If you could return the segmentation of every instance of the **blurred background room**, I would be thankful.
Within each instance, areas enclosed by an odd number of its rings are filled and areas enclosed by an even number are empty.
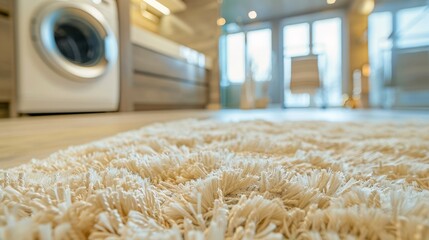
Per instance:
[[[112,33],[111,47],[103,50],[107,42],[93,25],[91,14],[76,16],[64,6],[46,7],[61,2],[66,5],[73,1],[42,0],[29,5],[24,1],[1,0],[0,4],[1,36],[0,103],[1,117],[72,113],[188,109],[342,108],[407,109],[424,109],[429,107],[429,4],[426,0],[280,0],[137,0],[83,0],[75,4],[79,7],[89,5],[110,21]],[[52,13],[61,10],[63,14],[43,31],[32,25],[31,20],[42,26]],[[88,62],[79,62],[76,56],[87,54]],[[85,24],[69,24],[69,19],[78,19]],[[103,55],[113,57],[108,63],[103,62]],[[30,24],[34,37],[30,38]]]
[[[239,107],[246,97],[241,94],[250,80],[255,90],[257,100],[268,98],[271,105],[293,108],[321,107],[334,108],[342,107],[363,108],[429,108],[429,29],[427,25],[429,21],[429,1],[409,0],[310,0],[296,1],[282,0],[254,1],[224,0],[221,9],[222,17],[219,22],[222,27],[220,46],[221,81],[222,105],[229,108]],[[262,103],[255,107],[265,107]],[[255,101],[261,103],[267,101]]]

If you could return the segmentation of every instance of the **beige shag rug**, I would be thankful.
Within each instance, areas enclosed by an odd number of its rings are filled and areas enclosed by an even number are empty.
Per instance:
[[[44,160],[34,160],[29,164],[3,171],[0,178],[0,239],[185,239],[189,240],[210,239],[411,239],[421,240],[429,239],[429,123],[373,123],[273,122],[255,121],[227,123],[210,120],[186,120],[164,124],[157,124],[100,141],[58,152]]]

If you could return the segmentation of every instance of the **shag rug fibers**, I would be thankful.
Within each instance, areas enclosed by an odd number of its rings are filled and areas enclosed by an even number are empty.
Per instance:
[[[184,239],[188,240],[249,239],[429,239],[429,123],[368,123],[288,122],[249,121],[241,122],[221,122],[213,120],[183,120],[183,121],[153,125],[96,142],[60,151],[43,160],[34,160],[28,164],[0,172],[0,239]]]

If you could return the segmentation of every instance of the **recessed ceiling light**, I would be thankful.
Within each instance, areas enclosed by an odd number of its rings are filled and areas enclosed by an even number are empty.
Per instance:
[[[327,0],[327,4],[332,5],[330,4],[335,4],[336,2],[336,0]]]
[[[258,16],[257,15],[256,11],[251,11],[248,13],[248,17],[251,19],[254,19]]]
[[[226,19],[222,17],[218,19],[217,20],[217,24],[218,26],[222,26],[226,24]]]

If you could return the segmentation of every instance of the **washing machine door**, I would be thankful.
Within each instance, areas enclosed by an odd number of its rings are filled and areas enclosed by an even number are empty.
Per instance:
[[[34,41],[37,48],[45,61],[55,70],[64,76],[73,80],[86,81],[96,79],[102,76],[108,72],[110,67],[117,61],[118,49],[116,38],[108,23],[102,13],[90,4],[60,1],[56,1],[47,5],[40,9],[34,19],[32,30]]]

